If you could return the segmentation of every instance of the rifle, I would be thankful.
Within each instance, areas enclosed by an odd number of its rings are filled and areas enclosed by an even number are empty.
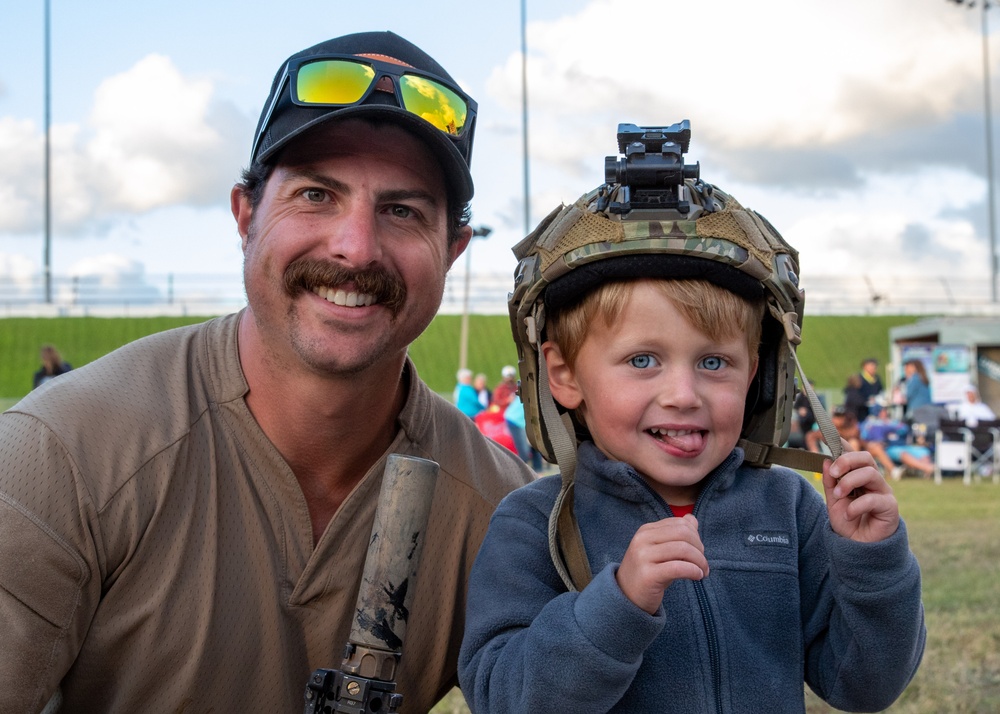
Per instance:
[[[354,620],[340,669],[317,669],[311,675],[305,689],[305,714],[385,714],[398,711],[404,696],[395,691],[395,680],[415,585],[415,580],[439,467],[435,461],[391,453],[387,460],[357,601]]]

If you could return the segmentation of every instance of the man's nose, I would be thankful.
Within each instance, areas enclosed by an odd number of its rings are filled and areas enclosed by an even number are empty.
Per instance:
[[[331,229],[327,242],[332,258],[355,268],[363,268],[380,262],[383,255],[377,217],[371,207],[359,206],[350,206]]]

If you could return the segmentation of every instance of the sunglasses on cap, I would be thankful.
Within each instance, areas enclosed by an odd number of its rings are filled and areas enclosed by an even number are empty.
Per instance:
[[[433,74],[404,65],[347,54],[330,54],[303,57],[288,62],[254,142],[251,156],[256,157],[259,145],[270,124],[272,114],[282,96],[284,83],[288,80],[292,104],[305,107],[344,107],[363,104],[373,93],[385,87],[381,80],[388,76],[398,106],[436,128],[457,142],[469,128],[477,112],[477,103],[453,83]]]

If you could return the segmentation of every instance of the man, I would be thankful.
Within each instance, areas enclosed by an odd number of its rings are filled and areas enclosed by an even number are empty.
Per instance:
[[[465,604],[466,578],[494,507],[507,492],[532,478],[516,456],[481,437],[472,422],[428,389],[405,354],[408,346],[432,320],[441,302],[446,271],[470,241],[467,204],[474,190],[469,170],[476,106],[437,63],[420,49],[392,33],[360,33],[331,40],[294,55],[280,68],[262,112],[244,181],[232,190],[232,208],[243,243],[248,307],[241,313],[144,339],[59,379],[0,418],[0,711],[37,712],[54,696],[71,712],[294,711],[302,707],[307,676],[317,667],[339,667],[349,632],[387,454],[412,454],[440,462],[436,488],[397,681],[407,711],[426,711],[453,686]]]
[[[879,407],[875,402],[876,397],[882,394],[883,390],[883,384],[878,373],[878,362],[874,357],[869,357],[862,361],[860,370],[858,374],[861,382],[860,390],[860,394],[864,404],[867,408],[866,416],[871,415],[877,415],[879,411]]]
[[[963,421],[968,428],[975,428],[980,421],[990,421],[996,419],[996,415],[988,405],[980,401],[978,389],[973,383],[967,383],[963,390],[966,399],[954,406],[953,411],[956,419]]]

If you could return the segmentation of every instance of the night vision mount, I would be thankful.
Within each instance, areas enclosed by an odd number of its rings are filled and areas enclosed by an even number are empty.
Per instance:
[[[667,127],[640,127],[634,124],[619,123],[617,136],[619,151],[625,157],[609,156],[605,158],[605,181],[607,190],[598,200],[597,210],[623,215],[635,210],[660,213],[668,210],[686,215],[690,212],[690,202],[685,198],[684,179],[699,180],[700,164],[685,164],[682,155],[688,151],[691,133],[689,120],[685,120]],[[612,191],[616,183],[619,187],[617,191]]]

